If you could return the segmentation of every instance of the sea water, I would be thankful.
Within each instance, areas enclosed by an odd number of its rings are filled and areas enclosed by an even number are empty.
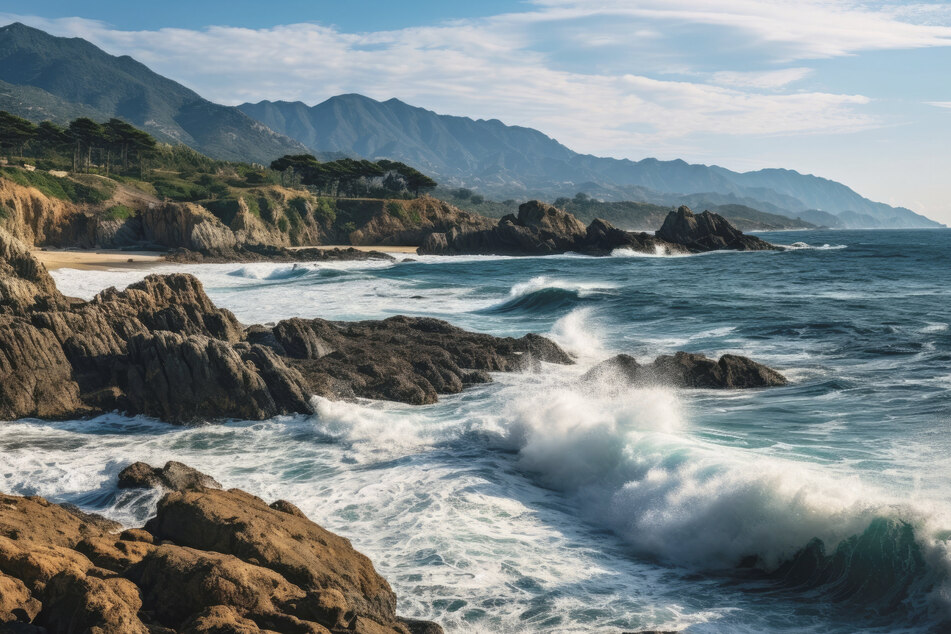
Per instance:
[[[692,632],[946,632],[951,611],[951,329],[951,231],[776,232],[763,238],[796,247],[783,252],[717,253],[685,257],[649,257],[620,251],[607,258],[418,257],[393,263],[175,265],[159,269],[195,273],[213,300],[246,323],[267,323],[294,316],[348,320],[422,314],[495,335],[548,334],[577,358],[574,366],[545,365],[539,372],[494,375],[495,381],[422,407],[370,401],[344,402],[315,398],[316,415],[187,427],[113,414],[90,420],[53,423],[27,420],[0,424],[0,490],[74,503],[134,526],[153,513],[158,494],[116,490],[115,475],[131,461],[179,460],[266,499],[290,499],[317,522],[351,539],[396,589],[400,614],[437,620],[451,632],[566,632],[674,629]],[[675,351],[744,354],[784,372],[790,386],[744,392],[580,384],[577,378],[595,363],[622,351],[644,361]],[[82,272],[64,269],[53,273],[63,293],[89,298],[107,286],[123,287],[147,274],[143,271]],[[788,562],[817,539],[836,561],[820,575],[801,557],[797,574],[788,574]]]

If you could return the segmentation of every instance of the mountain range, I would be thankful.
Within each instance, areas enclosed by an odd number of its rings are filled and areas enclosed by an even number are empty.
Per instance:
[[[286,153],[307,152],[303,145],[268,128],[236,108],[213,103],[182,85],[160,75],[128,56],[114,57],[83,39],[55,37],[37,29],[16,23],[0,28],[0,109],[37,121],[47,119],[63,123],[77,116],[87,116],[100,120],[117,117],[144,129],[161,141],[185,144],[212,157],[227,160],[264,162]]]
[[[606,201],[632,200],[665,205],[687,204],[696,207],[739,205],[827,226],[856,227],[928,227],[940,225],[910,210],[871,201],[841,183],[784,169],[767,169],[742,173],[718,167],[649,158],[639,161],[599,157],[577,153],[539,131],[491,120],[443,115],[393,99],[381,102],[358,94],[339,95],[311,107],[301,102],[265,101],[233,107],[212,103],[183,85],[158,74],[128,56],[114,57],[84,39],[57,37],[18,23],[0,27],[0,108],[35,121],[49,119],[62,123],[81,115],[101,120],[116,116],[144,129],[164,142],[183,143],[213,158],[265,163],[284,154],[311,153],[323,156],[400,160],[436,177],[445,186],[467,187],[495,199],[559,198],[581,192]]]
[[[698,207],[737,204],[792,217],[819,218],[818,209],[837,217],[837,226],[891,227],[920,227],[940,225],[910,210],[871,201],[846,186],[830,180],[785,169],[769,169],[740,173],[716,166],[690,164],[681,160],[665,161],[649,158],[639,161],[599,157],[577,153],[539,131],[529,128],[505,125],[499,120],[476,120],[465,117],[442,115],[392,99],[382,102],[357,94],[338,95],[311,107],[300,102],[268,101],[237,106],[246,114],[316,150],[356,153],[367,158],[390,158],[412,164],[447,184],[464,186],[496,198],[518,198],[571,196],[579,191],[603,200],[636,200],[664,205],[691,202]]]

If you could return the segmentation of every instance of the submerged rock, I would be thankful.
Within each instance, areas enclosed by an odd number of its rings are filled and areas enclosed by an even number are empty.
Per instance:
[[[651,364],[642,365],[629,355],[621,354],[599,363],[581,377],[587,382],[641,384],[651,383],[686,388],[726,389],[731,388],[757,388],[787,385],[787,379],[779,372],[745,357],[734,355],[723,355],[716,361],[699,354],[678,352],[673,355],[658,356]]]
[[[316,525],[288,501],[271,504],[237,489],[221,491],[213,478],[173,461],[159,470],[141,462],[129,466],[120,473],[120,486],[159,486],[173,489],[160,500],[156,516],[143,528],[119,532],[119,526],[91,515],[78,515],[40,498],[0,495],[0,631],[136,633],[165,632],[321,632],[365,634],[442,634],[439,624],[396,616],[396,595],[365,556],[353,549],[349,541]]]

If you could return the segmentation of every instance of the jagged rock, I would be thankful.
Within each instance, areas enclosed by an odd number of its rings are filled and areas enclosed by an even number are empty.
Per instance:
[[[544,255],[571,251],[594,255],[607,255],[617,249],[629,249],[640,252],[664,255],[724,249],[757,250],[776,248],[762,240],[742,234],[720,216],[707,212],[696,217],[685,206],[669,215],[662,228],[656,235],[620,230],[603,220],[595,219],[587,228],[571,214],[539,201],[530,201],[520,206],[518,216],[509,215],[502,218],[492,228],[453,227],[428,235],[422,241],[418,253],[441,255],[465,254]]]
[[[513,371],[536,368],[542,362],[569,364],[573,362],[566,353],[548,339],[530,334],[519,339],[503,338],[468,332],[440,320],[397,316],[385,320],[347,323],[296,319],[279,322],[272,330],[275,343],[288,354],[287,363],[301,373],[309,392],[327,397],[356,396],[421,404],[434,403],[440,394],[459,393],[465,385],[490,381],[486,372]],[[400,354],[404,350],[412,350],[412,355]]]
[[[118,476],[118,488],[163,488],[175,491],[200,490],[211,488],[221,489],[221,484],[209,476],[180,462],[170,461],[161,468],[154,468],[144,462],[137,462],[130,465],[121,471]]]
[[[676,211],[670,212],[656,236],[669,242],[680,244],[693,252],[702,252],[727,249],[744,251],[753,250],[777,250],[778,248],[758,238],[745,235],[733,226],[723,217],[707,210],[696,216],[687,206],[681,206]]]
[[[49,330],[39,329],[22,319],[0,315],[0,420],[11,420],[31,416],[46,418],[63,418],[78,413],[85,413],[88,409],[80,399],[79,387],[72,377],[72,367],[59,343]]]
[[[125,377],[119,380],[130,410],[158,417],[171,422],[189,422],[195,420],[224,418],[265,419],[286,412],[309,413],[311,409],[304,395],[303,380],[268,351],[256,345],[244,350],[220,340],[199,335],[185,336],[166,331],[159,331],[149,335],[136,334],[129,340]],[[254,354],[271,364],[269,370],[277,374],[283,381],[272,380],[270,384],[251,360]],[[277,386],[283,399],[279,403],[271,389],[272,384]]]
[[[0,313],[19,314],[37,307],[41,309],[60,309],[66,306],[66,300],[56,288],[55,283],[43,265],[36,260],[25,245],[6,231],[0,228]]]
[[[549,340],[531,334],[517,340],[467,332],[437,320],[399,317],[377,322],[333,323],[321,320],[286,320],[272,329],[256,326],[245,329],[229,311],[215,307],[196,278],[185,274],[151,275],[123,290],[105,289],[89,302],[63,299],[44,270],[13,237],[0,235],[0,248],[5,242],[12,261],[5,263],[12,280],[30,284],[30,292],[5,306],[12,314],[0,314],[0,418],[14,419],[26,416],[72,418],[114,410],[156,416],[170,422],[185,423],[229,418],[264,419],[280,414],[312,412],[311,395],[334,397],[364,396],[419,404],[435,402],[438,394],[458,393],[465,385],[489,381],[488,372],[533,368],[541,361],[570,363],[568,356]]]
[[[628,384],[655,383],[686,388],[755,388],[787,385],[787,379],[777,371],[748,358],[736,355],[723,355],[717,362],[702,355],[683,352],[678,352],[673,355],[658,356],[651,364],[641,365],[630,355],[620,354],[598,364],[582,376],[582,381],[609,384],[620,382]]]
[[[160,501],[157,516],[147,523],[149,532],[134,528],[117,535],[116,525],[80,511],[70,511],[40,498],[0,497],[0,632],[181,633],[286,632],[376,634],[443,633],[435,623],[399,618],[395,613],[396,598],[386,581],[376,573],[370,561],[352,548],[349,541],[314,524],[293,504],[280,500],[270,505],[240,490],[223,491],[203,485],[215,480],[180,463],[170,463],[160,470],[138,462],[122,471],[124,481],[155,483],[151,476],[174,481],[177,473],[192,490],[170,492]]]

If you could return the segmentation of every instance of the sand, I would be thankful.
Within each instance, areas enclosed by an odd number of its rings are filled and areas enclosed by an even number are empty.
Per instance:
[[[33,250],[34,256],[44,264],[48,270],[54,270],[62,268],[69,268],[83,270],[133,269],[148,268],[164,263],[164,253],[151,251],[88,250],[54,250]]]

